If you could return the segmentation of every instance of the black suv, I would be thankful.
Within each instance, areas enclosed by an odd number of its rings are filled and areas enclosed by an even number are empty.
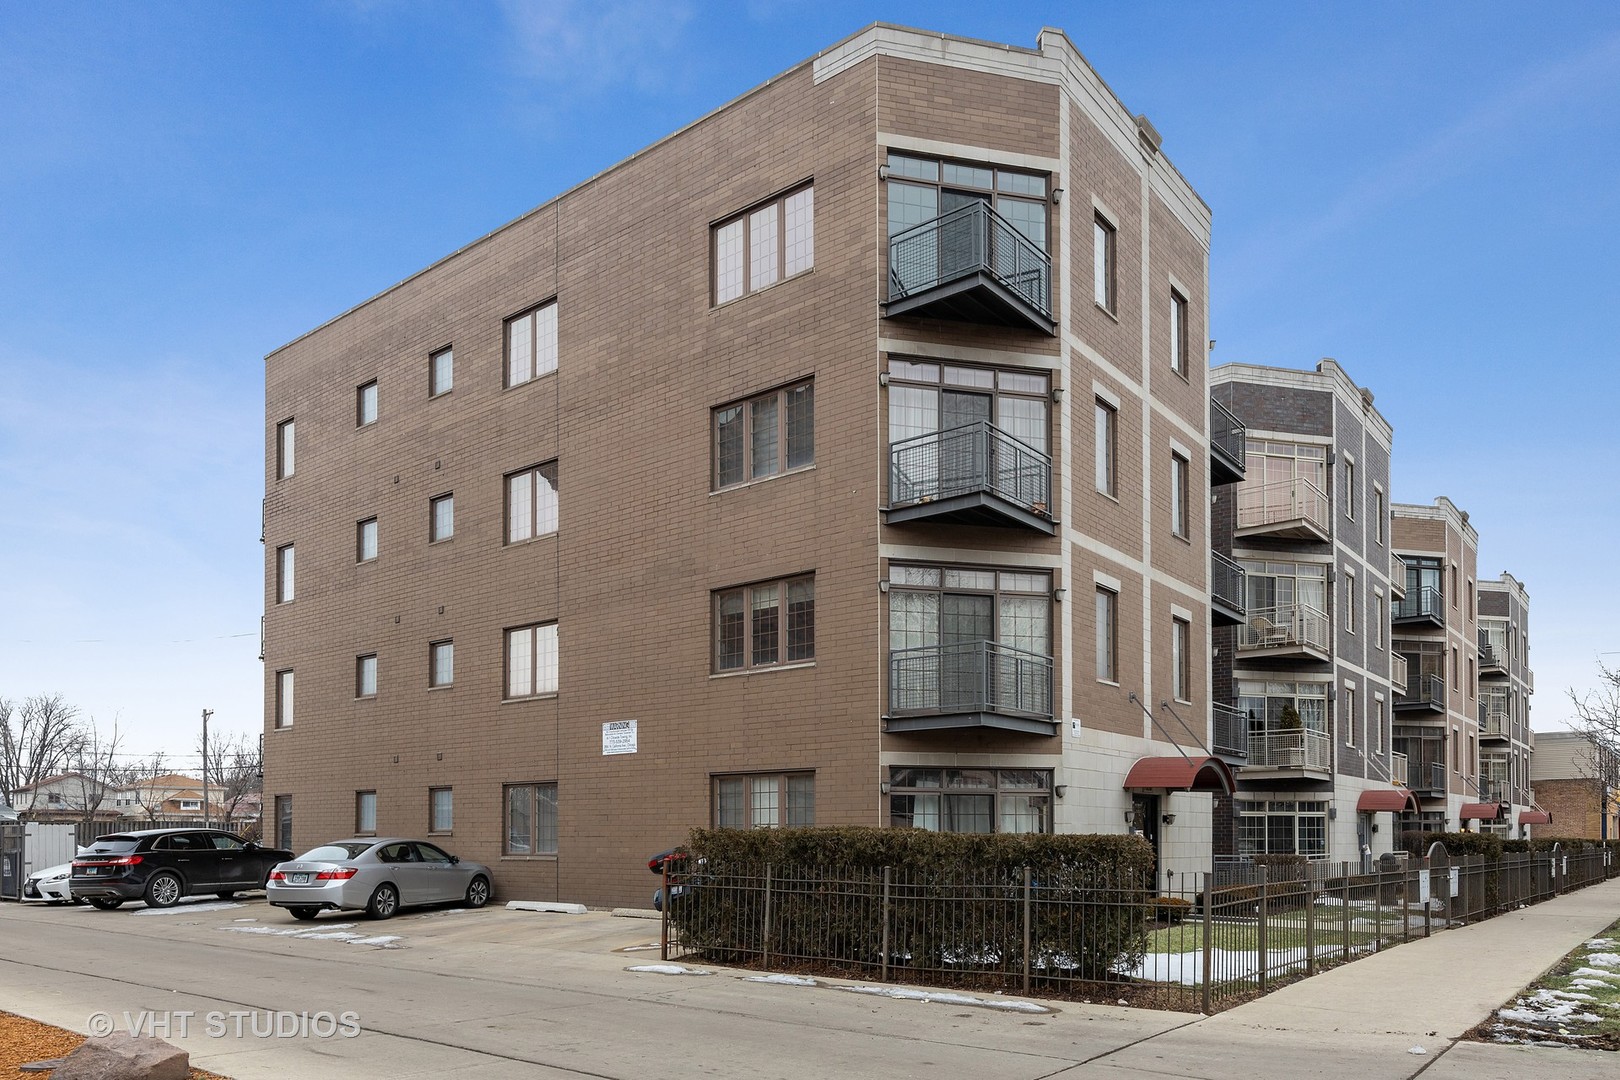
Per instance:
[[[211,892],[226,900],[239,891],[262,888],[273,865],[293,858],[292,851],[265,848],[227,832],[198,828],[168,828],[103,835],[72,861],[71,892],[99,909],[110,910],[129,900],[142,899],[149,907],[164,908],[172,906],[183,896]]]

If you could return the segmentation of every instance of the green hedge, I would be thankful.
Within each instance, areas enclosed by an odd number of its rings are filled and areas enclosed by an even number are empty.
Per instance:
[[[1148,900],[1153,897],[1153,850],[1143,838],[1125,835],[960,834],[896,828],[817,827],[763,830],[694,830],[687,846],[696,889],[670,910],[682,942],[719,960],[757,958],[768,944],[772,956],[873,968],[883,961],[883,869],[889,868],[889,949],[891,964],[938,970],[1015,972],[1023,969],[1024,867],[1031,876],[1030,962],[1036,975],[1105,979],[1118,967],[1139,964],[1147,941]],[[769,941],[764,923],[764,881],[768,866],[771,876]]]
[[[1425,856],[1434,843],[1440,843],[1451,857],[1482,855],[1493,862],[1499,860],[1504,850],[1504,838],[1493,834],[1469,832],[1448,832],[1442,833],[1409,831],[1401,834],[1401,845],[1407,851],[1417,857]]]

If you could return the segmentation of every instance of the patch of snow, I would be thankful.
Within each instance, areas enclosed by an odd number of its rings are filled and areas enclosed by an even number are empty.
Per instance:
[[[1116,973],[1151,982],[1176,983],[1187,986],[1201,985],[1203,977],[1203,957],[1201,952],[1147,954],[1141,963],[1132,969],[1118,968]],[[1252,951],[1234,951],[1214,949],[1212,953],[1213,978],[1218,982],[1234,979],[1253,977],[1257,972],[1256,954]],[[1268,950],[1265,967],[1273,975],[1305,967],[1306,961],[1304,948],[1285,950]],[[1316,948],[1317,956],[1338,956],[1341,950],[1339,945],[1323,945]],[[1372,942],[1352,947],[1352,953],[1373,952]]]
[[[1615,948],[1620,942],[1614,939],[1604,938],[1589,939],[1586,943],[1589,948],[1606,949]]]
[[[1569,985],[1576,990],[1610,990],[1614,989],[1612,984],[1601,979],[1587,978],[1572,978]]]
[[[397,943],[403,939],[398,935],[378,935],[369,937],[355,937],[350,939],[349,944],[376,946],[380,948],[398,948]]]
[[[1600,952],[1588,953],[1586,962],[1605,968],[1620,968],[1620,953]]]
[[[506,906],[508,910],[583,915],[588,911],[583,904],[512,900]]]
[[[247,918],[239,918],[232,921],[237,923],[255,923],[259,920],[255,918],[249,917]]]
[[[261,925],[240,925],[241,919],[237,925],[226,926],[217,928],[232,932],[310,940],[327,940],[353,944],[373,945],[386,948],[398,948],[399,935],[369,936],[363,933],[352,932],[358,923],[327,923],[312,927],[308,926],[281,927]]]
[[[235,902],[215,901],[185,904],[181,903],[168,908],[154,908],[148,907],[136,910],[132,913],[139,916],[170,915],[207,912],[241,908],[243,904]]]
[[[749,982],[779,985],[806,986],[813,987],[819,985],[815,979],[806,977],[783,974],[772,974],[772,975],[748,977],[744,980]]]
[[[836,989],[871,996],[881,996],[895,999],[956,1005],[968,1005],[1013,1012],[1046,1014],[1052,1010],[1033,1002],[1006,1000],[998,1001],[959,994],[918,990],[903,988],[865,985],[861,986],[841,986]]]
[[[1428,1052],[1421,1045],[1417,1045],[1410,1048],[1407,1052],[1412,1055],[1424,1055]]]
[[[630,972],[672,975],[707,976],[714,974],[707,970],[687,968],[681,965],[660,965],[651,965],[633,966],[625,969]]]

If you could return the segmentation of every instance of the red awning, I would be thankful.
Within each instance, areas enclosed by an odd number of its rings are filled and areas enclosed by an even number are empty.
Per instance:
[[[1187,791],[1232,792],[1234,785],[1231,769],[1219,758],[1206,756],[1168,757],[1145,757],[1135,762],[1129,771],[1123,785],[1125,789]]]
[[[1420,806],[1414,793],[1408,789],[1392,787],[1387,789],[1374,789],[1363,791],[1358,798],[1357,808],[1358,812],[1393,812],[1398,813],[1409,810],[1415,813],[1420,811]]]
[[[1519,813],[1519,825],[1545,825],[1551,823],[1551,816],[1550,812],[1538,810],[1526,810]]]
[[[1502,805],[1497,803],[1464,803],[1461,809],[1460,818],[1465,821],[1470,820],[1493,821],[1500,819],[1502,815]]]

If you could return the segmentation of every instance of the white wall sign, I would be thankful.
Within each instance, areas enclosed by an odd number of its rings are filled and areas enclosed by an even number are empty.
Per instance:
[[[602,723],[602,752],[604,756],[623,754],[632,754],[637,752],[637,721],[633,719]]]

